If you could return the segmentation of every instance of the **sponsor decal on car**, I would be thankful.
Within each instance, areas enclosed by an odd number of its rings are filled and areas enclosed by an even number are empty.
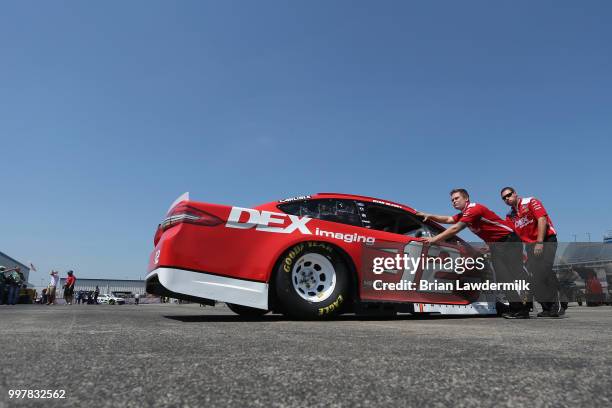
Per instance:
[[[315,235],[319,236],[332,238],[336,239],[341,240],[347,243],[358,242],[364,243],[371,244],[375,243],[375,238],[371,237],[367,237],[356,233],[350,234],[344,234],[337,232],[326,231],[316,228]]]
[[[291,233],[297,229],[304,234],[312,234],[306,225],[312,219],[308,217],[301,217],[289,214],[276,213],[268,211],[259,211],[255,209],[251,209],[238,207],[232,207],[226,226],[230,228],[245,229],[249,229],[254,227],[259,231],[282,233]],[[288,217],[290,223],[286,227],[274,226],[270,226],[270,224],[279,224],[284,225]],[[240,220],[244,213],[248,214],[248,220],[241,222]]]
[[[374,199],[372,202],[389,206],[402,209],[403,208],[399,205],[392,203],[384,201]]]
[[[289,234],[296,231],[306,235],[313,235],[335,239],[348,243],[357,242],[369,244],[375,243],[375,238],[363,236],[356,233],[350,234],[345,234],[338,232],[326,231],[316,227],[314,234],[306,225],[313,219],[305,216],[301,217],[295,215],[271,212],[233,206],[225,226],[229,228],[244,229],[249,229],[254,228],[259,231]],[[285,226],[288,219],[289,224]],[[247,215],[246,219],[243,214]]]
[[[277,202],[282,203],[309,199],[312,197],[310,195],[306,195],[304,196],[299,196],[283,199],[282,199]]]

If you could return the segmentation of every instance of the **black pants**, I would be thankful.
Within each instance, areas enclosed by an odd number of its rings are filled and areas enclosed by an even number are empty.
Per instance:
[[[517,280],[526,280],[527,276],[523,268],[523,245],[521,240],[515,233],[511,233],[499,241],[492,243],[488,243],[491,253],[491,260],[496,273],[497,282],[502,283],[511,283]],[[512,307],[516,308],[523,303],[523,299],[517,291],[506,291],[505,294]]]
[[[553,304],[558,303],[558,298],[559,284],[557,276],[553,270],[553,266],[557,247],[557,239],[555,235],[545,238],[543,252],[539,255],[534,254],[535,243],[531,243],[527,245],[527,268],[532,276],[532,281],[535,298],[542,306],[544,310],[549,310]]]

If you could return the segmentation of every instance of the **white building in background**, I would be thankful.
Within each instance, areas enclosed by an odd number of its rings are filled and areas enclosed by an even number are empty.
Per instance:
[[[141,280],[129,280],[107,279],[94,279],[80,278],[76,275],[75,292],[80,290],[87,291],[94,291],[97,285],[99,287],[100,295],[104,294],[119,293],[130,293],[135,296],[136,292],[142,296],[146,296],[145,287],[145,282]],[[60,280],[60,284],[58,292],[58,297],[63,297],[63,290],[61,290],[67,277],[62,277]]]

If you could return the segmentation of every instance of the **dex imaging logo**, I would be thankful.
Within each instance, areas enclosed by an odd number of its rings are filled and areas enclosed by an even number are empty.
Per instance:
[[[297,231],[306,235],[313,235],[313,232],[306,225],[314,219],[305,216],[301,217],[295,215],[278,213],[238,207],[232,207],[228,220],[225,225],[226,227],[240,229],[249,229],[254,228],[259,231],[288,234]],[[350,234],[324,230],[317,227],[315,230],[314,235],[343,241],[347,243],[360,243],[373,244],[376,238],[363,236],[356,233]]]
[[[282,233],[290,233],[297,230],[304,234],[312,234],[306,225],[312,219],[307,217],[301,217],[293,215],[270,212],[238,207],[233,207],[225,227],[243,229],[249,229],[254,227],[259,231]],[[243,218],[243,214],[247,214],[247,219],[241,222],[241,218]],[[284,226],[288,220],[289,224]]]

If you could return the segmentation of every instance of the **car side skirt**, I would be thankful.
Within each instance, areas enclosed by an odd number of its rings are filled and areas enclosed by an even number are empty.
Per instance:
[[[174,268],[160,267],[150,272],[145,279],[147,283],[147,292],[158,294],[159,290],[154,289],[154,284],[158,282],[167,291],[182,295],[187,300],[198,301],[202,299],[202,303],[208,303],[213,300],[261,309],[268,310],[268,295],[269,285],[265,283],[232,278],[201,272],[197,272]]]
[[[495,315],[497,311],[495,302],[475,302],[465,305],[430,304],[418,303],[414,303],[414,313],[437,313],[445,315]]]

